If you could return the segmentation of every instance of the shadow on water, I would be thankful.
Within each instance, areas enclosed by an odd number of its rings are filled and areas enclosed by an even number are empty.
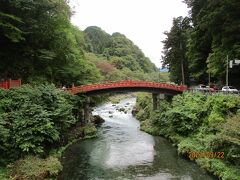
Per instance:
[[[131,98],[120,102],[117,106],[113,106],[110,102],[95,109],[94,113],[103,117],[106,121],[102,126],[98,128],[98,138],[90,140],[79,141],[68,148],[65,153],[62,159],[62,163],[64,167],[62,172],[58,178],[60,180],[107,180],[120,179],[155,180],[210,180],[217,179],[207,174],[194,163],[179,156],[178,156],[176,148],[171,145],[167,140],[161,137],[154,137],[139,130],[139,123],[130,113],[135,102],[135,98]],[[127,114],[118,111],[117,108],[127,106],[128,110]],[[109,110],[114,117],[109,118]]]

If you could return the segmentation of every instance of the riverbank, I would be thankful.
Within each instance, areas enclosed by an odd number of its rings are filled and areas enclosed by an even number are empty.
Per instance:
[[[10,164],[6,167],[0,167],[0,179],[2,180],[15,179],[22,179],[26,180],[35,179],[46,179],[50,178],[55,179],[62,170],[62,165],[60,161],[62,155],[67,148],[71,145],[77,141],[86,139],[95,138],[96,136],[97,130],[95,125],[91,123],[92,124],[87,124],[83,126],[78,126],[73,128],[68,134],[68,136],[69,140],[67,144],[61,146],[51,150],[51,151],[47,157],[43,158],[44,157],[35,156],[29,155],[31,156],[26,156]]]
[[[137,103],[134,110],[136,117],[140,120],[141,124],[140,126],[142,130],[148,133],[159,136],[163,136],[169,139],[173,144],[177,146],[179,154],[180,154],[194,161],[203,168],[207,170],[222,179],[231,180],[240,180],[240,134],[239,136],[240,128],[240,100],[239,96],[218,94],[210,96],[205,95],[200,93],[196,94],[186,93],[181,96],[174,97],[171,103],[164,101],[160,104],[160,109],[156,111],[152,111],[152,104],[151,96],[144,94],[139,95],[137,99]],[[212,152],[224,153],[223,156],[215,157]],[[208,153],[208,157],[199,157],[199,154],[204,154]],[[192,152],[195,152],[195,156],[190,156]]]

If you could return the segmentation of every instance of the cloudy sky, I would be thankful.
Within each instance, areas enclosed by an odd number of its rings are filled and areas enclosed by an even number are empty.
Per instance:
[[[77,26],[82,30],[89,26],[99,26],[105,31],[110,34],[117,32],[124,34],[138,46],[144,53],[148,57],[159,67],[160,65],[161,53],[163,45],[162,45],[161,41],[167,37],[162,33],[165,31],[169,31],[172,25],[172,18],[180,16],[186,16],[188,12],[187,6],[180,0],[74,0],[74,9],[75,13],[72,18],[72,23]]]

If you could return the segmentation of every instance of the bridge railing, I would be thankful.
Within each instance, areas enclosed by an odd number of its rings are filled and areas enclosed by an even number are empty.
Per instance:
[[[21,79],[15,80],[9,79],[5,81],[1,81],[0,84],[0,88],[7,89],[9,89],[15,87],[20,87],[21,85]]]
[[[132,80],[125,80],[121,81],[116,81],[104,83],[92,84],[78,86],[76,87],[74,86],[70,89],[67,90],[70,91],[74,94],[82,92],[87,92],[97,90],[113,88],[130,87],[142,87],[159,88],[163,88],[178,91],[183,91],[187,90],[187,86],[181,85],[176,85],[163,83],[153,82],[142,81]]]

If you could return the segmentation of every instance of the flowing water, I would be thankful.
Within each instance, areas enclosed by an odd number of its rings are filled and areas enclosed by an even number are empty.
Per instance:
[[[155,137],[139,130],[139,123],[131,114],[132,107],[133,107],[137,98],[130,98],[122,100],[118,105],[107,103],[98,107],[94,110],[93,114],[98,114],[107,121],[98,128],[98,137],[94,139],[79,141],[68,148],[65,153],[62,162],[64,167],[62,173],[58,179],[63,180],[114,180],[116,179],[123,180],[133,179],[140,180],[211,180],[216,178],[209,175],[203,170],[199,168],[196,164],[177,155],[176,148],[171,145],[166,139],[159,137]],[[120,112],[119,108],[125,108],[128,112]]]

